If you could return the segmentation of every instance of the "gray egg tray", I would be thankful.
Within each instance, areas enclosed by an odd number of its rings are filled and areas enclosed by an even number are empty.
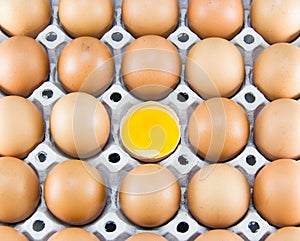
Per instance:
[[[100,39],[109,46],[115,58],[116,73],[113,83],[99,98],[109,112],[111,120],[111,132],[109,140],[103,151],[92,158],[86,160],[94,165],[104,177],[107,187],[108,196],[106,206],[102,214],[93,222],[82,227],[98,236],[101,241],[123,241],[130,236],[136,233],[146,231],[157,233],[172,241],[192,240],[208,229],[194,220],[188,210],[186,199],[186,187],[193,174],[202,167],[209,164],[195,154],[188,141],[187,130],[187,123],[192,112],[203,100],[188,87],[184,77],[184,65],[186,56],[192,45],[200,40],[188,27],[186,15],[189,0],[179,0],[180,6],[180,16],[178,28],[167,38],[176,45],[182,58],[183,65],[180,83],[171,94],[160,102],[169,106],[175,110],[180,118],[181,134],[181,141],[175,152],[166,159],[160,162],[177,176],[182,189],[182,198],[180,209],[170,222],[160,227],[151,229],[144,229],[133,224],[122,214],[118,200],[118,188],[123,178],[129,171],[140,163],[127,154],[120,143],[119,130],[120,120],[130,107],[141,102],[130,94],[124,86],[120,72],[122,54],[126,48],[134,39],[125,29],[121,19],[121,0],[114,0],[115,9],[114,26]],[[52,23],[35,39],[47,48],[51,64],[51,70],[48,81],[44,82],[28,99],[35,103],[42,112],[46,124],[46,128],[44,141],[31,152],[25,160],[37,171],[42,189],[47,173],[57,164],[65,160],[72,159],[60,151],[55,145],[49,131],[49,116],[52,108],[56,101],[66,93],[59,81],[57,75],[56,66],[57,60],[62,49],[71,39],[62,29],[57,16],[58,0],[50,0],[52,7]],[[269,102],[264,96],[253,84],[252,74],[253,62],[261,51],[268,46],[261,36],[251,28],[249,16],[250,0],[244,0],[245,14],[244,26],[240,33],[231,41],[240,50],[244,57],[246,68],[246,73],[243,85],[239,91],[232,99],[238,103],[245,109],[251,123],[251,134],[247,146],[237,157],[227,163],[236,167],[243,172],[252,187],[255,175],[264,164],[269,163],[255,147],[253,139],[253,124],[255,117],[261,108]],[[48,210],[42,197],[40,204],[32,216],[28,219],[12,226],[22,232],[32,241],[45,241],[56,232],[68,226],[56,219]],[[256,211],[251,200],[251,204],[247,213],[240,222],[228,229],[238,234],[246,241],[260,241],[277,229],[265,222]],[[0,43],[8,37],[0,31]],[[300,37],[292,43],[300,46]],[[1,97],[6,95],[0,93]]]

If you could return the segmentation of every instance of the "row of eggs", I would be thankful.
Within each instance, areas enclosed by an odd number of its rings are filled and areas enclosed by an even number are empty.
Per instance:
[[[50,128],[51,136],[57,147],[69,156],[82,159],[92,157],[101,151],[105,145],[110,134],[110,118],[103,104],[93,96],[82,92],[74,92],[64,96],[55,103],[50,115]],[[202,102],[193,112],[189,121],[187,130],[190,143],[196,152],[205,160],[216,162],[228,161],[240,153],[248,142],[250,130],[248,117],[242,107],[230,99],[217,97]],[[145,162],[157,162],[169,156],[176,148],[180,140],[180,121],[175,112],[169,107],[153,101],[140,104],[132,107],[120,121],[120,138],[124,147],[129,154],[135,158]],[[300,140],[300,128],[299,123],[300,103],[291,99],[278,99],[265,106],[257,115],[254,125],[254,141],[257,147],[264,156],[271,160],[282,158],[298,159],[300,155],[298,144]],[[0,141],[0,155],[5,156],[13,156],[24,159],[44,138],[44,121],[41,113],[33,103],[23,97],[15,96],[7,96],[0,99],[0,128],[1,132]]]
[[[244,23],[244,8],[242,0],[225,0],[221,1],[199,0],[190,0],[187,7],[187,19],[188,25],[200,38],[215,37],[219,37],[230,39],[234,37],[241,29]],[[166,37],[177,28],[180,13],[178,0],[166,0],[162,2],[158,0],[151,1],[145,0],[122,0],[122,19],[127,30],[136,37],[147,35],[158,35]],[[295,39],[300,33],[300,6],[298,1],[253,0],[251,4],[250,17],[253,28],[269,43],[284,42],[289,42]],[[58,8],[58,17],[63,28],[71,37],[90,36],[100,38],[104,33],[110,29],[113,23],[114,13],[114,8],[112,0],[93,0],[86,4],[86,2],[79,0],[60,0]],[[1,29],[9,35],[26,35],[34,38],[51,22],[51,8],[49,0],[11,1],[2,0],[0,3],[1,7],[0,16],[0,23]]]
[[[152,35],[147,35],[134,40],[127,48],[122,57],[121,71],[124,83],[128,90],[137,97],[144,100],[157,100],[166,97],[179,83],[181,72],[181,60],[179,52],[173,44],[163,37]],[[188,53],[185,66],[185,77],[190,87],[204,99],[219,96],[230,98],[239,91],[243,83],[245,75],[245,70],[243,57],[237,47],[227,40],[213,37],[205,39],[195,44]],[[97,96],[103,93],[111,84],[115,76],[115,67],[114,58],[108,47],[96,38],[90,37],[80,37],[73,40],[63,48],[57,62],[58,79],[68,92],[82,91]],[[50,65],[47,53],[41,45],[31,38],[23,36],[14,36],[0,43],[0,89],[5,93],[27,97],[48,78]],[[253,82],[264,95],[270,100],[281,98],[298,98],[300,94],[299,74],[300,50],[297,46],[287,43],[278,43],[268,47],[261,52],[254,63],[253,72]]]
[[[240,221],[248,210],[250,203],[250,187],[245,176],[236,168],[227,164],[219,163],[205,166],[195,173],[189,182],[186,193],[186,200],[190,213],[199,223],[213,229],[221,229],[230,227]],[[87,162],[78,160],[66,160],[55,166],[48,174],[45,181],[43,191],[46,204],[51,213],[57,218],[67,224],[77,226],[88,224],[99,217],[106,205],[107,190],[102,176],[98,170]],[[181,201],[181,188],[174,174],[159,164],[142,164],[128,172],[118,188],[118,201],[122,212],[129,221],[136,225],[147,228],[159,227],[171,220],[179,208]],[[300,224],[299,208],[299,193],[296,188],[299,182],[300,163],[291,159],[279,159],[268,164],[261,169],[256,176],[253,189],[253,199],[256,210],[271,224],[278,227],[287,227]],[[29,217],[34,211],[39,203],[41,193],[38,176],[30,166],[21,160],[13,157],[0,157],[0,164],[1,179],[0,188],[1,195],[0,200],[1,207],[0,214],[0,220],[4,223],[13,223],[21,221]]]
[[[82,240],[89,241],[100,241],[96,236],[89,232],[83,229],[79,228],[67,228],[60,231],[51,236],[47,241],[63,241],[67,240],[78,241]],[[219,241],[222,237],[222,240],[227,241],[243,241],[243,239],[231,231],[218,229],[216,230],[211,230],[201,235],[194,240],[197,241]],[[289,241],[297,241],[300,234],[300,229],[293,227],[286,227],[288,228],[283,228],[277,231],[266,238],[265,241],[280,241],[288,238]],[[29,241],[25,236],[14,229],[10,227],[1,226],[0,229],[0,237],[2,241],[12,241],[10,240],[19,241]],[[145,232],[143,233],[135,234],[124,241],[168,241],[165,238],[157,234],[149,232]]]

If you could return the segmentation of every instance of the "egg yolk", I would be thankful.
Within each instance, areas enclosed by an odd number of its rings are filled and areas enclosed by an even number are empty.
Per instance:
[[[174,150],[179,140],[180,134],[179,128],[177,123],[173,117],[168,113],[162,110],[153,108],[147,108],[138,110],[132,114],[125,120],[121,131],[121,135],[124,145],[133,153],[137,155],[149,158],[158,158],[167,155]]]

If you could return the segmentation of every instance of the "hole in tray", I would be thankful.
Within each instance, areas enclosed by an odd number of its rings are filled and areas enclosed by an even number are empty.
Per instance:
[[[123,39],[123,34],[119,32],[116,32],[112,34],[111,37],[114,41],[119,42]]]
[[[177,232],[183,233],[187,232],[189,228],[189,224],[185,222],[180,222],[177,226]]]
[[[36,222],[35,220],[32,227],[34,231],[38,232],[42,231],[45,227],[45,225],[44,221],[40,220],[36,220]]]
[[[177,100],[181,102],[185,102],[189,99],[189,95],[187,93],[181,92],[177,94]]]
[[[46,40],[50,42],[55,42],[53,41],[57,40],[57,34],[55,32],[51,31],[52,32],[47,33],[46,38]]]
[[[42,151],[38,153],[37,156],[38,160],[42,163],[46,161],[47,157],[47,153],[46,153]]]
[[[178,36],[178,40],[183,43],[188,41],[189,39],[189,35],[185,33],[180,33]]]
[[[116,230],[116,226],[115,222],[111,221],[109,221],[105,224],[105,228],[106,232],[114,232]]]
[[[260,228],[259,224],[255,221],[251,221],[248,225],[248,227],[251,231],[253,233],[257,233]]]
[[[49,89],[45,89],[44,91],[43,89],[42,96],[44,99],[48,99],[52,98],[53,94],[53,91]]]
[[[122,95],[119,93],[115,92],[111,94],[110,99],[115,102],[119,102],[122,98]]]
[[[120,160],[120,155],[117,153],[113,153],[109,155],[108,158],[109,162],[114,163],[118,163]]]
[[[249,103],[254,103],[256,99],[254,95],[251,93],[246,93],[244,97],[245,97],[245,100]]]
[[[182,165],[187,165],[189,163],[186,156],[184,155],[182,155],[178,157],[178,162]]]
[[[255,40],[253,36],[249,34],[248,34],[244,36],[244,42],[247,44],[252,44]]]
[[[254,166],[256,163],[256,157],[252,155],[248,155],[246,158],[246,162],[251,166]]]

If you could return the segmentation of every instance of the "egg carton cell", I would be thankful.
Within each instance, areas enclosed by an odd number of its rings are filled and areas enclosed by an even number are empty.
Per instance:
[[[179,210],[171,220],[160,227],[148,229],[135,225],[127,219],[120,209],[118,189],[122,180],[129,171],[142,163],[127,154],[120,138],[120,120],[132,106],[144,102],[130,93],[124,83],[121,71],[121,65],[122,57],[128,45],[136,39],[126,28],[122,19],[121,9],[122,1],[114,0],[114,17],[112,27],[101,37],[101,41],[108,46],[114,57],[115,65],[115,71],[112,83],[97,99],[104,105],[110,116],[111,128],[109,139],[103,150],[90,158],[84,159],[100,171],[107,185],[107,201],[103,212],[94,222],[81,226],[95,235],[101,240],[115,241],[122,241],[134,234],[148,231],[159,234],[172,241],[192,240],[209,229],[195,220],[188,209],[186,198],[187,185],[195,173],[200,169],[208,165],[207,161],[197,155],[188,140],[187,128],[190,117],[195,108],[205,101],[189,87],[185,75],[185,65],[186,57],[192,47],[201,40],[189,27],[187,16],[188,0],[179,0],[180,11],[178,25],[168,38],[177,48],[181,58],[182,66],[179,83],[170,94],[159,102],[172,108],[180,118],[181,141],[174,152],[168,157],[159,163],[174,173],[181,187],[182,195]],[[58,77],[57,68],[57,62],[61,52],[66,45],[74,39],[64,31],[58,16],[58,8],[59,0],[51,0],[52,16],[51,23],[35,38],[46,48],[50,62],[50,69],[49,78],[28,97],[42,112],[46,128],[43,141],[23,160],[32,166],[38,173],[42,192],[45,179],[50,170],[59,163],[72,158],[61,151],[54,142],[50,132],[49,120],[51,111],[56,102],[67,93]],[[250,0],[243,0],[245,10],[243,27],[237,35],[230,40],[242,54],[245,62],[245,77],[239,90],[230,98],[244,109],[249,119],[251,132],[247,144],[238,155],[226,162],[241,171],[247,179],[252,189],[255,176],[260,169],[269,162],[256,148],[253,138],[253,129],[254,121],[259,111],[269,102],[253,84],[253,66],[256,58],[269,44],[251,27],[250,18]],[[42,193],[40,204],[34,214],[26,220],[13,225],[18,230],[25,234],[30,241],[45,241],[56,232],[71,225],[62,222],[52,215],[46,206]],[[256,211],[252,199],[248,210],[244,217],[228,229],[236,233],[246,241],[262,241],[271,233],[277,229],[265,221]],[[0,30],[0,43],[9,37]],[[300,47],[300,37],[291,43]],[[7,95],[0,92],[1,98]]]

